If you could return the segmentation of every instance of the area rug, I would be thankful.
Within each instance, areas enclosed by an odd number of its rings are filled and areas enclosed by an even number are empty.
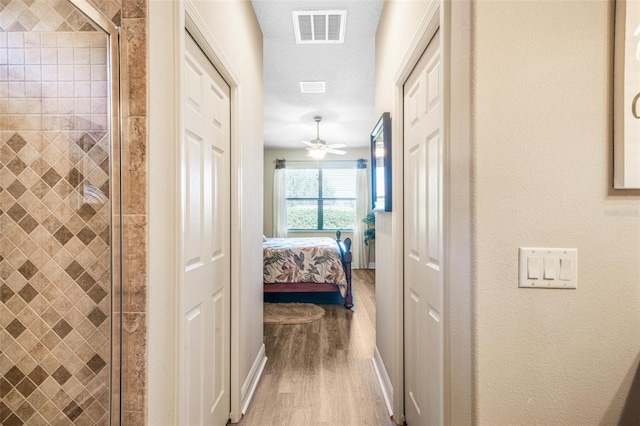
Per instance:
[[[324,309],[316,305],[308,303],[264,303],[264,311],[263,316],[265,324],[301,324],[313,322],[323,317],[325,313]]]

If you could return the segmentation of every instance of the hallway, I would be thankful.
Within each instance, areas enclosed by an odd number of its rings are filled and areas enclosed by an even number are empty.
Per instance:
[[[322,319],[309,324],[291,325],[267,325],[263,328],[268,361],[247,414],[238,424],[243,426],[332,425],[395,425],[388,415],[371,360],[375,343],[375,270],[353,270],[353,279],[355,306],[354,312],[346,310],[340,305],[322,305],[326,313]]]

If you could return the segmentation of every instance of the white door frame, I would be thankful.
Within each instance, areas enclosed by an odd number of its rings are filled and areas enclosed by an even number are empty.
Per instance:
[[[175,3],[177,20],[174,33],[178,41],[177,45],[178,51],[176,57],[183,58],[185,50],[185,29],[189,32],[206,56],[230,87],[231,119],[231,219],[230,228],[231,250],[231,292],[230,296],[231,302],[231,337],[230,360],[231,365],[230,386],[231,407],[230,418],[236,422],[241,416],[241,384],[239,365],[236,360],[240,359],[240,343],[239,339],[240,313],[240,238],[239,225],[242,212],[242,207],[239,195],[241,154],[241,123],[239,103],[241,87],[241,80],[223,51],[210,32],[205,22],[198,12],[192,0],[184,0]],[[183,91],[182,80],[184,72],[181,64],[177,72],[177,90],[176,99],[183,99]],[[178,129],[183,129],[184,117],[181,103],[177,110]],[[178,188],[178,196],[176,200],[178,207],[183,204],[179,201],[183,198],[182,188]],[[183,256],[183,248],[180,246],[177,266],[181,265],[180,260]],[[180,278],[178,287],[182,288],[184,284]],[[176,322],[176,330],[180,332],[179,324]],[[182,418],[179,411],[176,419]],[[177,350],[175,360],[179,360]],[[182,302],[178,298],[177,305]],[[178,155],[177,162],[181,160]]]
[[[450,5],[445,0],[437,0],[430,3],[417,31],[393,77],[394,95],[392,102],[392,179],[395,183],[393,194],[394,213],[392,219],[392,251],[394,255],[394,282],[403,284],[396,287],[395,323],[397,327],[394,344],[396,364],[392,367],[395,380],[392,384],[394,390],[392,404],[394,413],[402,413],[396,421],[404,420],[404,313],[403,292],[404,284],[403,232],[404,202],[403,175],[404,171],[403,156],[404,143],[403,108],[403,86],[437,31],[441,30],[442,75],[443,80],[442,113],[442,121],[441,125],[443,144],[443,250],[444,300],[443,331],[444,344],[443,365],[444,369],[443,386],[443,399],[444,403],[443,414],[444,424],[450,423],[449,385],[449,314],[449,250],[447,236],[449,227],[448,190],[447,178],[449,174],[448,148],[449,142],[449,123],[448,106],[450,102],[449,77],[450,69],[450,56],[448,27],[443,15],[445,11]]]
[[[443,318],[444,338],[443,378],[444,396],[444,424],[473,424],[475,390],[473,340],[472,330],[474,326],[473,286],[476,279],[473,275],[472,216],[471,196],[472,192],[473,114],[473,66],[472,47],[473,7],[471,2],[456,2],[448,0],[435,0],[430,4],[412,41],[394,75],[394,96],[392,100],[392,130],[393,150],[394,212],[392,222],[394,275],[393,282],[404,283],[403,270],[403,189],[401,184],[403,177],[403,85],[439,27],[441,34],[442,75],[443,79],[442,134],[444,145],[443,155],[444,295],[445,314]],[[394,343],[396,364],[392,366],[394,376],[393,413],[404,413],[403,285],[398,285],[394,304],[396,330]],[[453,217],[457,220],[455,228],[449,227]],[[454,161],[456,169],[451,168]]]

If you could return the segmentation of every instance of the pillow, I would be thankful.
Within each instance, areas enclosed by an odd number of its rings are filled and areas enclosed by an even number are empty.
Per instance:
[[[266,242],[267,240],[266,236],[263,234],[263,242]]]

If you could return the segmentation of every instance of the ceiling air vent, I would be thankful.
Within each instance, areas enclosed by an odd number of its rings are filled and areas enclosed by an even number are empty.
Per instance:
[[[325,82],[321,81],[317,81],[319,82],[300,82],[300,86],[302,94],[303,93],[325,93]]]
[[[332,10],[328,11],[293,11],[292,13],[297,44],[312,43],[343,43],[344,40],[347,12],[346,10]]]

